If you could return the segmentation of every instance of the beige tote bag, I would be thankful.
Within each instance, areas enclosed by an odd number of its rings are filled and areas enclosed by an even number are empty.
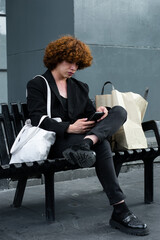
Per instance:
[[[96,95],[96,107],[103,106],[108,107],[112,107],[117,105],[121,106],[126,109],[127,113],[127,120],[124,124],[113,137],[113,141],[115,142],[114,146],[114,150],[117,149],[117,150],[124,149],[136,149],[147,148],[147,141],[145,136],[141,125],[148,103],[142,96],[136,93],[130,92],[120,92],[114,88],[113,84],[110,82],[106,82],[103,86],[101,95]],[[104,94],[104,86],[108,84],[111,84],[112,88],[111,94]],[[148,92],[147,88],[145,96],[147,96]]]

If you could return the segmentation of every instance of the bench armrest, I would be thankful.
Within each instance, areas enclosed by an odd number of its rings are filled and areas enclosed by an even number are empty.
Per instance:
[[[160,121],[150,120],[151,121],[144,122],[142,123],[142,127],[144,131],[145,132],[151,130],[154,132],[157,142],[157,143],[160,148]]]

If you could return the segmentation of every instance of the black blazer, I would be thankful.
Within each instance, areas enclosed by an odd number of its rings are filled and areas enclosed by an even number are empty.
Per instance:
[[[68,118],[66,122],[65,117],[65,109],[55,81],[50,71],[48,69],[43,75],[48,82],[51,90],[51,116],[52,118],[56,117],[60,117],[63,121],[59,123],[54,120],[50,118],[47,118],[42,122],[41,127],[46,130],[53,131],[60,135],[64,134],[69,126],[70,123],[74,123],[78,119],[88,117],[96,111],[88,95],[89,89],[87,84],[79,81],[73,78],[67,79],[67,85],[68,107]],[[27,105],[31,121],[34,126],[38,125],[39,121],[42,116],[47,114],[47,88],[44,79],[40,77],[36,77],[28,82],[27,87]]]

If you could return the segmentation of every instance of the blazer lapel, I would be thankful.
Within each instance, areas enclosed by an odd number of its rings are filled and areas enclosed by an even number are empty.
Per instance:
[[[67,84],[67,88],[68,104],[68,113],[70,118],[72,119],[74,115],[74,112],[77,100],[76,102],[76,98],[77,90],[75,83],[74,85],[74,80],[71,79],[73,78],[70,78],[66,80],[68,81]]]
[[[62,106],[63,106],[63,105],[59,92],[54,78],[49,70],[47,70],[44,75],[44,76],[47,80],[51,89],[51,92],[52,90],[60,102]]]

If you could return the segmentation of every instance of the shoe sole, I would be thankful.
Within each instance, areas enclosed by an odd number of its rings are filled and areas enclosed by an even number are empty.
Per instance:
[[[125,233],[138,236],[144,236],[149,234],[149,232],[148,228],[144,229],[137,229],[137,228],[135,229],[127,227],[124,226],[116,221],[115,221],[112,219],[110,219],[109,223],[112,228],[117,229]]]
[[[80,150],[75,151],[71,149],[67,149],[62,153],[66,160],[72,164],[78,164],[80,167],[85,168],[93,166],[96,160],[96,154],[93,150],[92,152]]]

